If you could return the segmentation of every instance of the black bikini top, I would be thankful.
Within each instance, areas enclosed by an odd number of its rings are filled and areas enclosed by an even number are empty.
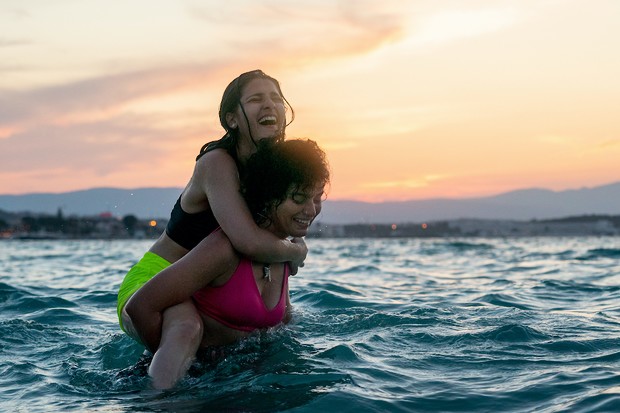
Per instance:
[[[212,212],[208,210],[196,213],[188,213],[183,210],[180,203],[182,197],[179,197],[172,210],[170,219],[167,225],[166,230],[167,235],[174,241],[188,250],[192,249],[219,226]]]

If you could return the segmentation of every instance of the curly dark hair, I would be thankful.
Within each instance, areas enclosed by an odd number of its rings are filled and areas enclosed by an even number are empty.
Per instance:
[[[256,222],[260,225],[269,225],[269,212],[283,202],[289,194],[291,189],[295,192],[302,192],[306,190],[329,184],[330,172],[325,153],[314,140],[306,139],[294,139],[283,141],[275,141],[268,139],[264,139],[258,142],[257,152],[250,157],[241,171],[241,192]]]

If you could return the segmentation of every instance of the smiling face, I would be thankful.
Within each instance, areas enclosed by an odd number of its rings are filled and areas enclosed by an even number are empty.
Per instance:
[[[324,152],[315,141],[307,139],[293,139],[281,141],[263,139],[257,146],[256,152],[250,156],[241,171],[241,192],[257,224],[273,233],[280,238],[305,236],[311,223],[321,210],[325,187],[329,184],[329,168]]]
[[[257,78],[250,81],[244,86],[241,94],[240,103],[234,112],[230,112],[226,114],[226,121],[231,129],[239,129],[240,143],[242,145],[252,144],[252,140],[257,142],[262,139],[269,138],[273,138],[283,133],[286,121],[285,110],[285,102],[278,89],[275,83],[267,78]]]
[[[290,189],[286,197],[275,209],[272,214],[271,221],[270,230],[280,237],[285,238],[289,236],[296,237],[302,237],[306,235],[309,227],[312,222],[321,210],[322,202],[325,188],[321,185],[313,188],[307,188],[303,190],[294,187]]]

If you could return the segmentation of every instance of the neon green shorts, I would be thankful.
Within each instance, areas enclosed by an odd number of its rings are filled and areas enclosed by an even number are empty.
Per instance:
[[[147,252],[138,263],[134,265],[126,275],[119,289],[117,301],[117,312],[120,328],[124,330],[122,323],[121,313],[126,303],[133,294],[158,273],[167,267],[171,265],[171,263],[159,256],[151,252]]]

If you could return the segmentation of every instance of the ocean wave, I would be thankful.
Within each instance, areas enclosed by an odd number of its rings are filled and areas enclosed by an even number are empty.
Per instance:
[[[518,298],[512,295],[505,294],[499,293],[491,293],[489,294],[485,294],[473,300],[473,302],[489,304],[491,305],[505,307],[511,307],[523,310],[532,310],[537,307],[530,303],[525,303],[524,300]]]
[[[577,258],[578,260],[582,260],[586,261],[590,260],[594,260],[602,258],[610,258],[615,259],[620,258],[620,249],[616,248],[595,248],[587,251],[587,253]]]
[[[141,346],[121,332],[115,318],[116,291],[126,269],[142,255],[147,243],[83,242],[9,243],[3,254],[18,259],[0,261],[0,397],[5,411],[47,412],[52,411],[293,411],[297,412],[331,411],[500,411],[504,412],[617,411],[620,392],[620,316],[618,312],[620,266],[617,261],[620,238],[467,239],[459,240],[308,240],[322,248],[310,255],[301,277],[290,279],[293,323],[256,334],[234,346],[224,359],[209,363],[200,359],[176,388],[166,392],[150,391]]]

